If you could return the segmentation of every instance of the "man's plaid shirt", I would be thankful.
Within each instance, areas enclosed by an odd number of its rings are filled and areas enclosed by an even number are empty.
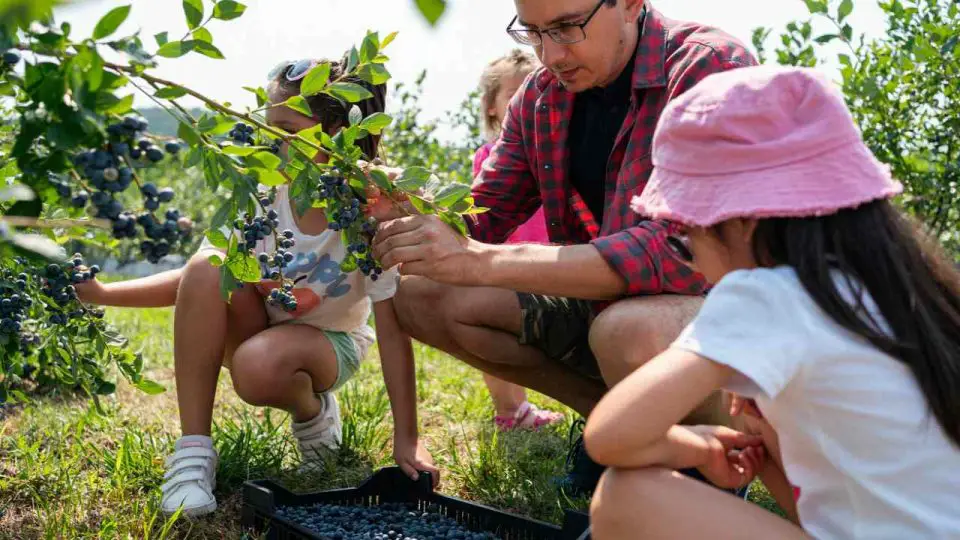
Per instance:
[[[567,136],[575,97],[544,67],[529,76],[510,104],[499,139],[472,190],[476,205],[490,210],[469,220],[471,236],[486,243],[501,243],[543,204],[551,242],[565,245],[591,243],[626,280],[629,295],[668,293],[700,294],[707,288],[703,277],[678,261],[666,245],[667,222],[647,220],[629,209],[630,200],[644,189],[652,170],[651,145],[657,122],[666,104],[712,73],[757,64],[755,58],[738,40],[714,28],[667,19],[648,5],[648,12],[634,62],[630,107],[609,159],[605,181],[606,191],[605,212],[601,226],[569,181]]]

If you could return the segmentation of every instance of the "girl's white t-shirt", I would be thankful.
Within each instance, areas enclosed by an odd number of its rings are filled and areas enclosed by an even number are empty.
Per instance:
[[[325,330],[351,332],[367,324],[371,311],[371,302],[378,302],[394,297],[400,277],[396,268],[386,271],[375,282],[358,270],[348,273],[341,271],[340,266],[346,255],[340,232],[328,230],[316,236],[303,234],[296,226],[290,205],[287,186],[280,186],[271,209],[277,211],[279,224],[278,231],[289,229],[293,232],[295,244],[291,251],[295,258],[284,270],[284,276],[295,281],[293,293],[298,302],[298,309],[292,313],[266,303],[265,307],[271,324],[289,322],[308,325]],[[274,235],[269,235],[258,243],[256,253],[273,253],[275,249]],[[267,278],[256,285],[258,291],[265,299],[278,283]],[[205,237],[199,249],[215,248]],[[261,264],[264,274],[266,268]]]
[[[802,527],[815,538],[890,540],[960,538],[960,449],[949,440],[930,410],[909,367],[832,321],[805,291],[792,267],[773,269],[740,270],[725,276],[709,294],[699,314],[673,345],[731,367],[738,372],[726,389],[756,400],[763,415],[778,433],[786,476],[800,491],[798,509]],[[857,293],[884,332],[890,332],[871,297],[857,285],[851,288],[840,273],[833,276],[844,298],[854,306]]]

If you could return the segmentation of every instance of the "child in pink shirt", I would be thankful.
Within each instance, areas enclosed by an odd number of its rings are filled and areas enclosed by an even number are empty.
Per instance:
[[[490,63],[481,77],[481,107],[484,131],[488,141],[474,154],[473,173],[476,179],[498,136],[508,103],[528,74],[536,69],[537,61],[533,56],[516,49],[509,54]],[[534,429],[563,420],[563,414],[539,409],[528,402],[524,388],[484,373],[484,377],[496,409],[495,423],[501,429],[530,428]],[[515,230],[505,243],[549,243],[542,206],[530,219]]]

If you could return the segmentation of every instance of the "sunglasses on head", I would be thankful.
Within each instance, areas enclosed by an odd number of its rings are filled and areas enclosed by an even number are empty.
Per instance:
[[[303,78],[319,63],[315,60],[309,59],[302,59],[295,61],[285,61],[278,64],[268,73],[268,80],[273,80],[283,74],[287,81],[294,82]]]

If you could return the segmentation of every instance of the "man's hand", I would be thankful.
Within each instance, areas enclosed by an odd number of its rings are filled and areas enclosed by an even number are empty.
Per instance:
[[[381,224],[373,241],[373,253],[384,268],[391,268],[399,264],[401,274],[423,276],[444,284],[471,286],[481,285],[476,257],[476,243],[461,235],[436,216],[430,215],[417,215],[398,219]]]
[[[433,486],[435,489],[439,484],[440,474],[439,470],[435,465],[431,455],[422,442],[415,438],[410,440],[402,436],[396,436],[394,443],[394,457],[396,462],[403,472],[414,481],[418,480],[420,471],[430,472]]]

